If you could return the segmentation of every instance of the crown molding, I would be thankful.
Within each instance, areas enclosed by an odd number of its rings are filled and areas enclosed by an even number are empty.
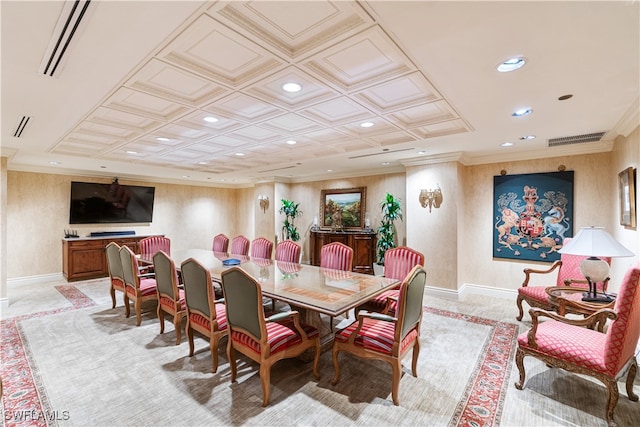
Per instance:
[[[637,128],[640,124],[640,98],[637,98],[620,120],[614,127],[611,131],[626,137]]]

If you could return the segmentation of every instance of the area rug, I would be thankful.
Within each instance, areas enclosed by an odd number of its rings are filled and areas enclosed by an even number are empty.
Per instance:
[[[176,347],[173,327],[168,321],[162,336],[152,307],[145,311],[141,327],[135,327],[135,315],[126,320],[122,305],[114,309],[95,302],[79,289],[82,285],[64,285],[55,288],[72,303],[69,307],[5,320],[1,322],[2,334],[3,421],[5,426],[212,425],[382,425],[493,426],[499,425],[511,371],[517,325],[425,306],[421,335],[421,348],[417,379],[410,374],[410,357],[405,360],[399,395],[400,406],[391,403],[391,371],[389,365],[376,361],[364,361],[342,353],[340,360],[342,376],[337,385],[330,385],[334,372],[330,351],[322,354],[319,381],[314,380],[309,364],[294,360],[281,361],[272,368],[270,406],[262,409],[259,375],[256,365],[247,359],[240,359],[238,381],[232,385],[224,348],[219,351],[220,366],[216,374],[211,373],[211,360],[206,341],[196,338],[196,354],[189,358],[186,340]]]

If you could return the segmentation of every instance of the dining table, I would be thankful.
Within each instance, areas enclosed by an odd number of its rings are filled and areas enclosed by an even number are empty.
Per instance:
[[[213,281],[220,283],[222,272],[234,266],[239,267],[252,277],[260,284],[263,296],[289,304],[290,308],[299,312],[300,320],[319,328],[323,351],[331,344],[333,338],[332,329],[327,322],[322,319],[321,314],[329,316],[330,321],[389,289],[399,286],[399,280],[354,272],[324,268],[306,264],[276,261],[271,259],[254,258],[213,251],[208,249],[188,249],[172,252],[171,256],[178,270],[181,263],[192,257],[209,270]],[[140,254],[140,261],[152,264],[152,254]]]

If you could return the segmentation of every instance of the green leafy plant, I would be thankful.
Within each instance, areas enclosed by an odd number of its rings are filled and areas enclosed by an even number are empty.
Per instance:
[[[302,216],[303,212],[299,208],[299,203],[295,203],[294,201],[283,199],[281,199],[282,206],[279,211],[280,213],[284,213],[286,217],[282,228],[285,238],[293,241],[297,241],[301,238],[298,231],[294,224],[295,218]]]
[[[395,247],[396,229],[394,223],[397,219],[403,220],[401,205],[401,201],[399,198],[395,198],[392,194],[387,193],[385,199],[381,202],[382,218],[380,227],[377,230],[378,234],[377,249],[377,263],[384,266],[384,256],[387,250]]]

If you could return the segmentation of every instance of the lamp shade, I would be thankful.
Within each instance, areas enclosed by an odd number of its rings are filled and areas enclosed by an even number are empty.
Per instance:
[[[571,241],[562,247],[558,252],[570,255],[612,257],[623,257],[634,256],[634,254],[617,241],[601,227],[590,226],[592,227],[582,227],[577,234],[573,237]]]

